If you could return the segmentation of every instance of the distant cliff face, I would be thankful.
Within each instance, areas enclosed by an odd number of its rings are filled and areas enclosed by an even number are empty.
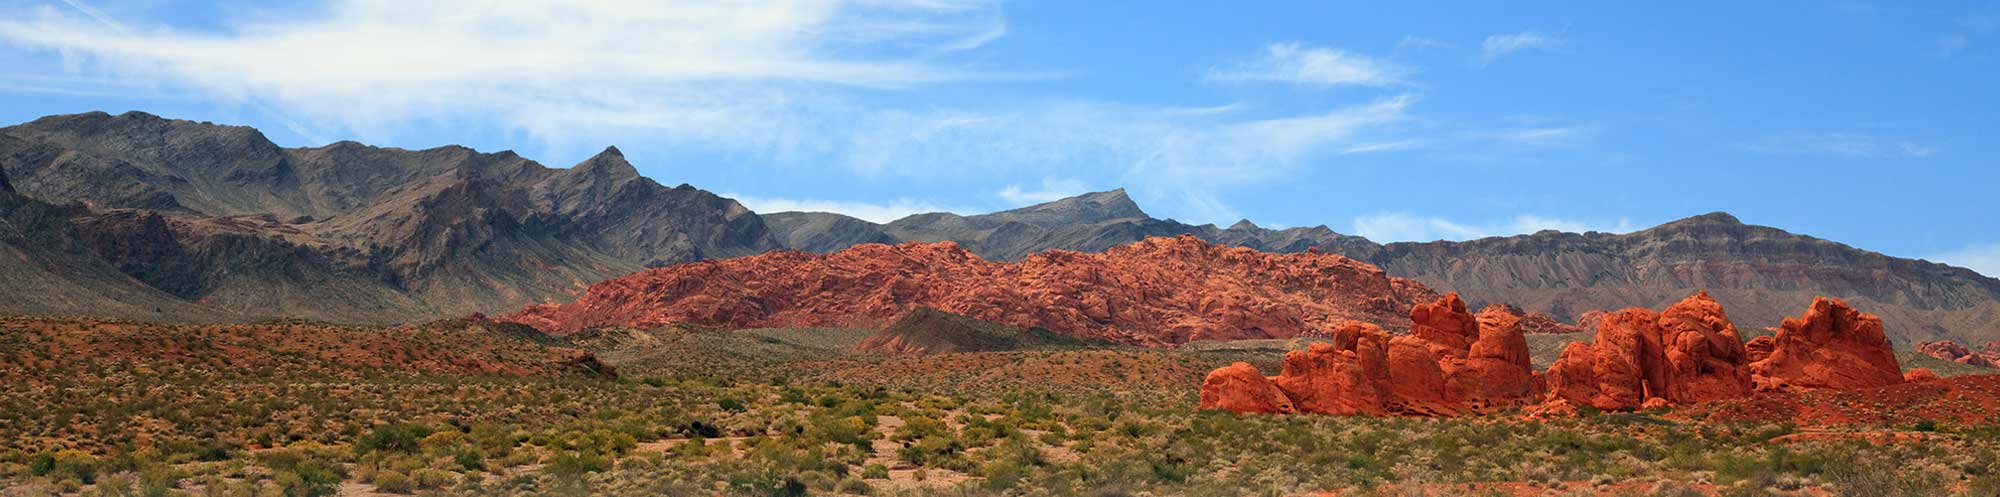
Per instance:
[[[650,266],[759,253],[780,248],[759,217],[733,201],[684,185],[670,189],[641,176],[615,147],[569,169],[550,169],[510,152],[482,153],[461,147],[409,150],[371,147],[350,142],[300,149],[279,148],[254,129],[167,119],[141,113],[93,113],[45,118],[0,130],[0,167],[23,198],[48,207],[78,202],[40,235],[56,239],[35,251],[65,246],[68,256],[129,276],[144,288],[92,278],[67,283],[97,290],[71,290],[85,303],[122,292],[157,293],[180,302],[118,315],[160,319],[295,316],[358,322],[391,322],[514,308],[526,303],[567,297],[587,284]],[[8,261],[19,272],[56,275],[55,262],[31,258]],[[0,308],[0,312],[61,312],[66,307],[23,301]]]

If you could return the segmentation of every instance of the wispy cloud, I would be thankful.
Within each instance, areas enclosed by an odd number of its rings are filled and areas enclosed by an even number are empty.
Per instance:
[[[1565,39],[1530,31],[1517,33],[1487,36],[1481,43],[1480,65],[1486,65],[1514,53],[1524,51],[1546,51],[1559,49],[1567,43]]]
[[[1406,35],[1397,43],[1397,49],[1412,49],[1422,51],[1437,48],[1451,48],[1453,45],[1435,39],[1424,37]]]
[[[886,203],[852,201],[763,197],[733,193],[722,193],[724,197],[733,198],[750,210],[762,214],[782,212],[827,212],[841,214],[876,223],[885,223],[915,214],[935,212],[948,212],[967,213],[972,211],[965,209],[949,207],[924,201],[901,197]]]
[[[1016,184],[1011,184],[996,192],[996,196],[1013,205],[1026,205],[1050,202],[1078,195],[1088,191],[1088,187],[1083,181],[1075,179],[1043,178],[1038,189],[1026,189]]]
[[[2000,243],[1971,247],[1931,257],[1929,259],[1956,266],[1967,268],[1986,276],[2000,278]]]
[[[1213,69],[1206,75],[1210,81],[1253,81],[1278,82],[1319,86],[1353,85],[1374,86],[1386,86],[1398,84],[1402,75],[1406,70],[1377,59],[1330,48],[1305,46],[1297,43],[1270,44],[1260,57],[1230,67]]]
[[[1574,232],[1599,231],[1617,233],[1629,232],[1636,229],[1628,219],[1621,219],[1608,225],[1559,218],[1531,215],[1519,215],[1504,223],[1492,224],[1473,224],[1457,222],[1445,218],[1421,216],[1404,213],[1381,213],[1354,218],[1351,233],[1382,243],[1404,241],[1466,240],[1492,236],[1503,236],[1532,233],[1543,230]]]
[[[1851,159],[1880,158],[1925,158],[1936,154],[1939,150],[1934,146],[1907,139],[1886,137],[1864,133],[1842,132],[1788,132],[1774,135],[1748,146],[1751,150],[1776,155],[1791,155],[1818,156]]]
[[[701,4],[644,1],[560,2],[550,0],[495,3],[466,0],[402,3],[367,0],[338,0],[308,15],[271,16],[200,31],[122,23],[78,0],[68,0],[78,13],[43,5],[0,20],[0,41],[59,53],[83,75],[141,80],[223,101],[259,101],[299,114],[304,119],[361,133],[415,120],[497,122],[548,139],[611,127],[646,130],[649,134],[746,143],[779,149],[805,132],[785,126],[799,109],[840,105],[839,88],[898,89],[956,81],[1036,75],[985,71],[938,61],[937,55],[980,47],[1006,34],[996,6],[980,1],[890,0],[813,0]]]

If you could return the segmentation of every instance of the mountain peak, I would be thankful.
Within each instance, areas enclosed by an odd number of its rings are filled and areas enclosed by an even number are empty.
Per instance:
[[[1727,224],[1738,225],[1743,224],[1738,218],[1724,211],[1717,211],[1687,218],[1686,221],[1693,221],[1708,224]]]
[[[1245,218],[1246,219],[1241,219],[1228,227],[1229,230],[1253,230],[1261,228],[1253,222]]]
[[[1094,224],[1117,219],[1145,218],[1150,217],[1132,201],[1123,188],[1089,193],[1044,203],[977,217],[1046,226],[1077,224]]]
[[[596,175],[623,178],[635,178],[640,176],[635,167],[628,162],[620,150],[613,146],[609,146],[598,154],[584,161],[573,167],[575,171]]]
[[[1708,227],[1739,227],[1744,225],[1737,217],[1725,212],[1718,211],[1689,217],[1662,224],[1652,229],[1671,228]]]

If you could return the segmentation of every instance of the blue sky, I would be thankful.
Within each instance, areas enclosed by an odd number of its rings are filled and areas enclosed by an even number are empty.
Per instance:
[[[1317,2],[989,2],[978,0],[871,0],[710,4],[606,1],[567,5],[520,2],[338,0],[312,4],[79,0],[0,0],[0,121],[18,122],[53,113],[142,110],[167,116],[257,126],[282,145],[307,146],[345,139],[412,149],[457,143],[489,151],[511,149],[561,168],[615,144],[650,178],[730,194],[758,211],[832,210],[880,221],[919,211],[985,212],[1087,191],[1124,187],[1154,216],[1226,224],[1243,217],[1267,226],[1324,225],[1384,241],[1468,238],[1549,229],[1624,231],[1712,211],[1900,256],[1932,258],[2000,274],[2000,171],[1995,159],[2000,107],[2000,2],[1716,2],[1655,6],[1525,2],[1400,5]]]

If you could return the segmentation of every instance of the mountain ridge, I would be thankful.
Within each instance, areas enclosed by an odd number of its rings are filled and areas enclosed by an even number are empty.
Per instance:
[[[61,239],[57,245],[87,248],[70,255],[96,259],[142,284],[194,305],[201,312],[136,312],[117,317],[177,320],[285,316],[380,324],[502,310],[566,296],[590,283],[652,266],[778,250],[759,217],[734,201],[685,185],[669,188],[639,174],[614,146],[568,169],[549,168],[509,151],[486,153],[454,145],[419,150],[373,147],[346,140],[319,147],[279,148],[254,129],[164,118],[140,112],[91,113],[46,117],[0,130],[0,167],[8,171],[10,187],[22,197],[47,205],[74,205],[62,222],[41,227]],[[22,305],[4,309],[13,312],[58,312],[60,306]],[[23,275],[51,269],[45,267],[15,269]]]

